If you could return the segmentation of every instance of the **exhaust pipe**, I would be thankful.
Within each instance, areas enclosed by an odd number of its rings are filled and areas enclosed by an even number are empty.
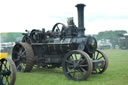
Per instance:
[[[77,7],[78,15],[78,37],[80,37],[84,36],[84,30],[85,32],[84,23],[84,6],[87,6],[83,4],[77,4],[76,7]]]

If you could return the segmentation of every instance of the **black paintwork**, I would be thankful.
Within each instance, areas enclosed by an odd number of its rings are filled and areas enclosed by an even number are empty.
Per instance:
[[[57,23],[53,26],[52,31],[49,31],[45,32],[45,29],[39,30],[34,29],[30,32],[24,33],[24,37],[22,41],[22,42],[26,42],[30,44],[31,44],[32,47],[34,52],[35,58],[35,63],[39,65],[52,64],[56,64],[56,66],[59,66],[62,62],[62,60],[65,54],[70,51],[73,50],[82,50],[89,54],[91,58],[92,56],[92,55],[95,51],[97,48],[97,44],[96,39],[90,36],[86,36],[84,33],[85,30],[84,25],[84,4],[79,4],[77,5],[76,5],[78,12],[78,27],[75,25],[72,17],[70,18],[68,18],[67,22],[68,26],[65,26],[65,25],[61,23]],[[61,30],[59,27],[61,24]]]

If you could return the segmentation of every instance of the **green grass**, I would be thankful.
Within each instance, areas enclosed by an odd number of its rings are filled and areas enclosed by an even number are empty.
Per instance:
[[[62,71],[62,69],[33,69],[32,72],[28,73],[17,73],[17,79],[15,85],[128,85],[128,50],[121,50],[115,49],[117,50],[104,50],[104,52],[108,57],[109,61],[109,65],[107,71],[102,74],[91,75],[88,79],[89,80],[83,81],[79,81],[81,82],[76,81],[68,80],[64,75]]]

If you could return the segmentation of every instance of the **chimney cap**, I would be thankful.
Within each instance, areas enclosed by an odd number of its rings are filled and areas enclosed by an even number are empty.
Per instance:
[[[76,5],[76,7],[83,6],[83,7],[87,5],[84,5],[86,4],[80,3]]]

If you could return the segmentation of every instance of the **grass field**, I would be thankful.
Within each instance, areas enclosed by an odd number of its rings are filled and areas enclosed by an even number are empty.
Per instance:
[[[62,71],[62,69],[33,69],[32,72],[28,73],[17,73],[17,77],[16,84],[14,85],[128,85],[128,50],[121,50],[115,49],[117,50],[104,50],[104,52],[108,57],[109,61],[109,65],[107,71],[102,74],[98,74],[92,75],[87,79],[89,80],[83,81],[79,81],[81,82],[76,81],[68,80],[64,75]]]

